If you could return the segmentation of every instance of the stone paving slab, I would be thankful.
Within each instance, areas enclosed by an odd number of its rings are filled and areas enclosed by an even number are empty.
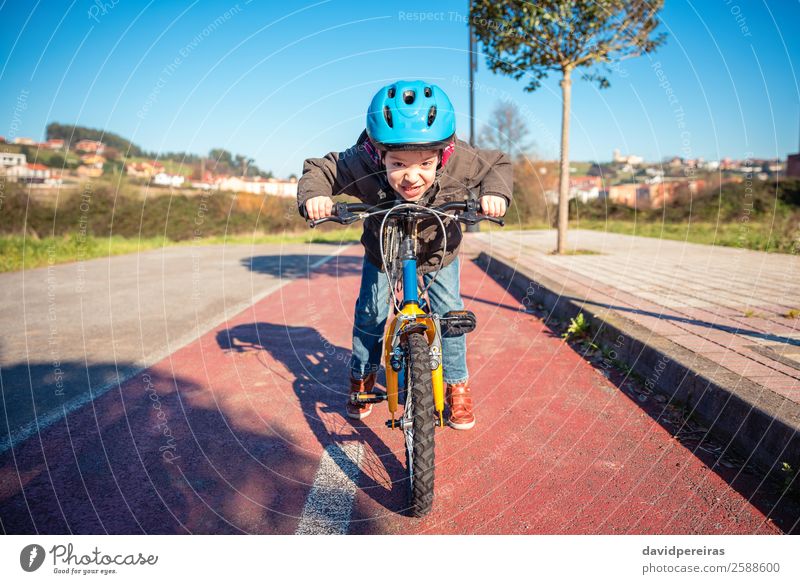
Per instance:
[[[540,271],[586,291],[585,298],[613,307],[618,313],[756,383],[770,375],[769,388],[790,399],[796,399],[800,384],[800,360],[789,359],[796,368],[756,352],[754,348],[775,344],[800,347],[800,318],[786,318],[789,309],[800,310],[800,258],[786,254],[774,254],[577,229],[569,234],[574,249],[594,251],[599,255],[549,255],[554,246],[555,231],[485,233],[477,235],[491,248],[491,253]],[[758,316],[746,316],[750,310]]]
[[[543,281],[553,303],[568,302],[593,315],[613,315],[639,327],[644,334],[643,344],[681,347],[702,360],[704,371],[726,381],[721,387],[724,393],[761,395],[764,391],[774,396],[767,399],[781,414],[789,412],[786,430],[791,439],[798,429],[794,415],[800,409],[800,320],[789,312],[800,310],[800,257],[796,256],[576,229],[568,234],[569,249],[592,252],[558,256],[552,254],[556,241],[556,230],[528,231],[502,230],[468,236],[464,251],[481,256],[487,265],[497,259],[504,275],[522,274],[529,291],[540,289]],[[736,433],[734,421],[730,421],[732,439]]]

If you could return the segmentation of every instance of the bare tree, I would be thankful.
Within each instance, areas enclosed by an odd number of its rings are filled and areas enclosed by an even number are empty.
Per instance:
[[[597,82],[602,89],[609,86],[608,79],[594,67],[600,65],[610,72],[611,66],[621,60],[653,51],[665,41],[665,34],[654,34],[658,24],[657,12],[663,6],[663,0],[538,0],[534,2],[519,0],[471,0],[470,22],[487,55],[487,64],[494,71],[509,75],[516,79],[524,77],[529,80],[525,90],[533,91],[540,87],[542,79],[552,71],[561,72],[562,104],[562,122],[557,253],[563,253],[566,248],[566,234],[568,222],[569,150],[569,126],[571,99],[571,73],[578,68],[588,69],[582,77]]]
[[[482,147],[495,149],[503,151],[513,158],[517,155],[526,151],[529,145],[525,142],[529,134],[529,130],[518,106],[510,101],[498,101],[487,123],[482,127],[479,137],[479,142]]]

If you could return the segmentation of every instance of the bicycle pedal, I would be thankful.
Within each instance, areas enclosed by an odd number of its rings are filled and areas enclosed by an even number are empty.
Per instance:
[[[358,405],[379,403],[387,399],[387,393],[377,391],[375,392],[364,392],[355,394],[351,394],[350,399],[351,403]]]
[[[476,326],[476,318],[473,312],[465,310],[459,311],[451,311],[443,315],[440,319],[442,330],[443,337],[453,337],[458,336],[472,332]]]

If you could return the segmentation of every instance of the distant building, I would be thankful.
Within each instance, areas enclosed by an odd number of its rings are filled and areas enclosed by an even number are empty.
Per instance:
[[[87,178],[97,178],[103,175],[103,168],[102,167],[82,165],[77,168],[77,173],[79,177]]]
[[[642,164],[644,161],[643,157],[636,155],[621,155],[619,149],[615,149],[613,152],[613,162],[619,164],[625,164],[634,166]]]
[[[178,187],[182,187],[185,180],[185,177],[181,175],[173,175],[162,172],[153,176],[153,184],[161,186]]]
[[[126,172],[129,176],[141,178],[150,178],[160,173],[164,172],[164,165],[156,161],[144,161],[146,162],[134,163],[129,163],[125,165]]]
[[[622,184],[610,186],[608,190],[608,199],[615,203],[636,208],[640,207],[639,200],[649,197],[649,190],[648,185],[636,184]]]
[[[786,175],[789,177],[793,177],[800,178],[800,153],[795,154],[790,154],[787,159],[786,168]]]
[[[42,164],[36,163],[28,163],[10,167],[6,169],[6,177],[12,182],[20,182],[36,184],[44,182],[51,177],[51,170]]]
[[[263,192],[268,195],[291,198],[295,198],[297,195],[297,183],[296,179],[291,179],[287,181],[272,179],[267,179]]]
[[[98,154],[102,154],[104,150],[105,146],[102,142],[93,140],[81,140],[75,144],[75,148],[77,151],[94,153]]]
[[[106,160],[103,156],[96,154],[85,154],[80,157],[82,163],[87,166],[93,166],[98,168],[102,168],[106,161]]]
[[[23,153],[12,153],[0,152],[0,166],[7,167],[19,166],[23,166],[27,163],[26,159],[26,155]]]
[[[575,198],[585,203],[585,202],[599,198],[602,193],[602,179],[598,176],[571,176],[569,180],[569,199]]]
[[[14,145],[15,144],[20,145],[35,145],[36,143],[33,139],[25,137],[18,137],[13,140]]]
[[[618,204],[641,209],[657,209],[673,202],[682,194],[695,194],[705,187],[705,180],[666,180],[662,179],[657,182],[615,185],[608,188],[608,199]]]
[[[47,149],[54,150],[63,150],[65,146],[65,141],[62,139],[50,139],[43,143],[41,146]]]

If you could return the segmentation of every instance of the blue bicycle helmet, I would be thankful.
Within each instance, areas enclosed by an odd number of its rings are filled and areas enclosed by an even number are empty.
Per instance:
[[[381,89],[373,98],[367,113],[367,134],[375,146],[384,150],[409,150],[442,149],[450,143],[455,133],[455,117],[452,105],[445,92],[436,85],[422,81],[406,81],[400,80]]]

